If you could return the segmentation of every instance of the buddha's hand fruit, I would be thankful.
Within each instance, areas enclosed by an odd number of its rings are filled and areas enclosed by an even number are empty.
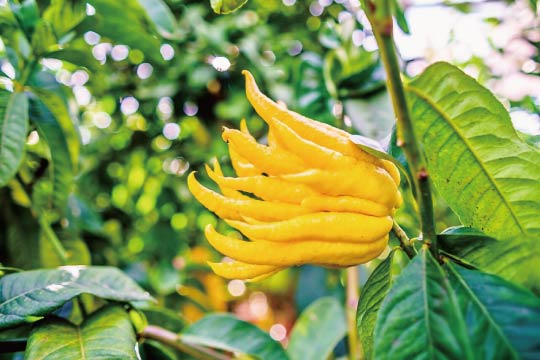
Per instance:
[[[392,226],[392,216],[402,200],[398,189],[400,180],[398,170],[391,162],[374,157],[355,145],[347,132],[302,116],[273,101],[260,92],[253,76],[245,70],[247,98],[269,127],[269,145],[259,144],[249,132],[243,120],[241,130],[225,129],[222,138],[228,142],[232,165],[238,177],[225,177],[217,161],[205,168],[209,176],[219,187],[221,194],[204,187],[191,172],[188,178],[188,187],[197,200],[243,234],[248,241],[222,235],[209,225],[204,232],[211,246],[234,261],[225,263],[209,263],[215,274],[231,279],[260,280],[290,266],[303,264],[342,267],[368,262],[381,254],[387,245],[389,232]]]

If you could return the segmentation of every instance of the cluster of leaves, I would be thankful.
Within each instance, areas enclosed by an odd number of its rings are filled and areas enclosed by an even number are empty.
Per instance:
[[[321,16],[309,16],[308,4],[285,5],[280,1],[251,0],[242,10],[226,16],[213,15],[208,4],[195,1],[132,0],[126,1],[12,0],[0,10],[2,87],[0,91],[0,263],[28,271],[0,267],[0,343],[0,350],[17,351],[27,345],[26,358],[93,358],[97,353],[116,358],[137,358],[136,345],[139,341],[143,359],[173,359],[182,356],[177,352],[211,348],[268,359],[326,359],[333,352],[343,354],[346,333],[343,290],[338,271],[307,267],[277,276],[260,289],[295,297],[297,311],[303,311],[292,329],[286,351],[264,331],[231,315],[210,314],[193,324],[204,314],[229,308],[224,281],[210,275],[204,261],[219,255],[208,251],[200,233],[205,223],[218,221],[190,198],[183,176],[188,169],[199,169],[211,156],[226,157],[219,133],[222,125],[236,126],[244,116],[254,134],[263,134],[263,125],[246,103],[239,71],[222,72],[212,61],[221,54],[232,61],[231,69],[249,68],[274,97],[286,100],[290,107],[309,116],[380,139],[392,132],[393,120],[378,54],[353,43],[355,30],[372,37],[340,3],[327,6]],[[439,235],[444,264],[433,258],[419,240],[414,242],[416,256],[410,261],[397,249],[375,268],[364,287],[358,309],[358,331],[368,358],[407,358],[423,354],[477,357],[481,348],[485,357],[536,358],[539,350],[540,301],[529,291],[540,292],[540,279],[534,269],[539,260],[540,154],[521,140],[512,127],[507,111],[487,90],[453,66],[437,63],[407,85],[410,108],[429,166],[437,192],[437,223],[440,230],[456,224]],[[409,233],[418,233],[418,222],[408,184],[404,181],[405,204],[396,217]],[[149,332],[155,324],[176,335],[172,348]],[[232,12],[247,1],[210,1],[218,12]],[[395,141],[395,133],[387,149],[407,173],[408,166]],[[394,2],[395,17],[403,30],[408,30],[402,11]],[[178,124],[179,135],[167,136],[165,127]],[[369,267],[359,268],[364,283]],[[125,56],[114,56],[114,48],[125,51]]]

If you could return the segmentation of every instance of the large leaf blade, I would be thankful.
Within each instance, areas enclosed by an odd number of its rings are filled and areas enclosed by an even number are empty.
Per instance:
[[[463,318],[446,275],[440,266],[433,258],[428,250],[423,249],[409,264],[397,279],[384,300],[380,308],[375,328],[374,358],[379,359],[445,358],[454,359],[469,359],[473,358],[471,346],[468,340]]]
[[[309,359],[316,360],[323,360],[327,359],[341,339],[345,336],[347,332],[345,312],[342,305],[334,297],[326,297],[318,300],[305,309],[297,320],[292,330],[288,347],[287,352],[291,360]]]
[[[266,360],[279,360],[288,359],[287,355],[280,344],[274,340],[265,332],[251,324],[238,319],[230,314],[212,314],[206,316],[183,331],[181,335],[183,341],[194,344],[212,347],[228,351],[238,352],[253,356]]]
[[[72,161],[72,156],[69,149],[68,143],[61,126],[56,117],[42,101],[34,97],[30,99],[30,112],[29,110],[30,119],[36,126],[41,137],[45,139],[50,150],[52,171],[50,173],[53,185],[52,200],[52,205],[61,212],[65,210],[69,193],[73,184],[74,172]]]
[[[357,327],[359,338],[362,343],[362,348],[367,359],[372,358],[375,326],[378,313],[382,303],[392,286],[394,280],[397,275],[393,271],[393,265],[397,250],[393,250],[384,261],[377,266],[368,279],[362,290],[357,309]]]
[[[540,290],[540,284],[534,279],[537,277],[536,266],[540,261],[540,257],[538,253],[533,251],[527,242],[517,239],[506,241],[499,241],[475,229],[463,227],[454,227],[445,230],[437,236],[439,245],[449,256],[453,257],[482,271],[498,275],[510,281],[528,285],[533,289]]]
[[[458,214],[464,225],[477,228],[498,239],[530,238],[540,235],[540,217],[537,212],[540,207],[540,153],[521,140],[514,129],[507,111],[491,93],[457,68],[447,63],[437,63],[432,65],[420,76],[407,85],[409,102],[417,134],[424,145],[431,177],[437,188],[451,208]]]
[[[43,316],[50,313],[60,307],[66,302],[80,294],[87,293],[106,299],[125,302],[134,301],[150,300],[151,298],[148,293],[144,291],[128,277],[119,270],[112,267],[99,267],[67,266],[52,270],[36,270],[6,275],[0,279],[0,328],[8,327],[23,323],[31,316]]]
[[[166,3],[162,0],[138,0],[140,5],[144,8],[149,18],[155,25],[160,35],[166,38],[172,38],[178,35],[179,30],[174,16]]]
[[[4,90],[0,90],[0,187],[4,186],[15,174],[21,162],[25,145],[28,126],[28,100],[25,94],[21,93],[11,93]]]
[[[109,306],[94,313],[79,326],[73,324],[61,318],[52,318],[41,321],[34,329],[29,337],[25,359],[32,360],[79,359],[111,359],[134,360],[139,358],[136,352],[136,338],[133,327],[127,314],[120,306]]]
[[[506,281],[496,276],[461,268],[448,262],[447,267],[449,272],[451,285],[456,292],[457,298],[466,320],[470,339],[475,349],[475,356],[482,358],[513,359],[536,359],[540,357],[540,299],[527,290]]]

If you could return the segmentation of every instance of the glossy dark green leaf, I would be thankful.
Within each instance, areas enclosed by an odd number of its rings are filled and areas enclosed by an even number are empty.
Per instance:
[[[116,359],[120,360],[139,359],[136,350],[137,345],[134,330],[127,314],[120,306],[109,306],[98,311],[89,316],[81,325],[75,325],[63,319],[54,317],[41,321],[36,325],[29,338],[25,359],[32,360],[91,359]]]
[[[149,324],[156,325],[163,327],[170,331],[177,333],[181,331],[186,325],[186,321],[181,314],[165,308],[153,307],[152,308],[142,309],[142,311],[146,317]]]
[[[0,187],[4,186],[16,173],[22,160],[27,133],[28,125],[28,99],[24,93],[11,93],[4,90],[0,90],[0,183]]]
[[[40,135],[46,142],[50,149],[51,159],[51,168],[50,175],[53,185],[51,204],[59,211],[63,212],[67,203],[67,199],[73,185],[74,171],[68,144],[62,128],[55,116],[42,101],[33,97],[30,101],[30,109],[29,113],[30,119],[36,126]]]
[[[181,335],[183,341],[193,344],[201,345],[224,350],[242,353],[266,360],[283,360],[288,358],[281,344],[272,339],[269,335],[254,325],[241,320],[229,314],[213,314],[206,316],[183,331]]]
[[[46,20],[52,25],[55,33],[59,38],[65,35],[83,21],[86,16],[86,2],[79,0],[52,0],[49,6],[45,11],[43,17]]]
[[[150,296],[120,270],[112,267],[99,267],[67,266],[52,270],[36,270],[6,275],[0,279],[0,328],[11,326],[26,322],[26,318],[46,315],[60,307],[66,302],[80,294],[87,293],[106,299],[125,302],[151,300]]]
[[[247,3],[248,0],[210,0],[210,3],[212,8],[215,13],[220,14],[228,14],[233,12],[237,10]]]
[[[446,63],[437,63],[432,65],[420,76],[406,86],[409,97],[409,102],[417,134],[424,145],[431,177],[442,196],[466,226],[477,228],[498,239],[532,238],[540,236],[540,217],[537,212],[540,207],[540,153],[520,139],[513,127],[507,110],[490,92],[456,67]]]
[[[154,23],[160,35],[166,38],[173,38],[178,35],[179,30],[177,26],[175,18],[168,6],[163,0],[138,0],[140,5],[142,6],[148,15],[149,19]]]
[[[373,338],[377,316],[382,303],[389,291],[397,274],[393,270],[393,263],[397,250],[393,250],[384,261],[381,262],[373,271],[362,289],[357,309],[357,324],[358,334],[366,358],[372,358],[374,337]]]
[[[153,34],[153,25],[147,20],[147,16],[144,10],[139,4],[137,0],[112,1],[106,0],[92,0],[88,2],[96,9],[96,14],[90,18],[86,19],[82,28],[92,30],[107,38],[110,38],[113,42],[127,45],[133,48],[141,50],[152,61],[156,63],[162,63],[163,59],[160,54],[160,42],[157,37]]]
[[[514,281],[518,283],[530,285],[533,289],[540,290],[540,285],[535,280],[535,266],[540,260],[536,254],[532,251],[527,242],[524,242],[519,239],[504,241],[498,241],[475,229],[463,227],[456,227],[447,229],[437,236],[441,249],[459,260],[483,271],[498,275],[510,281]]]
[[[441,267],[433,258],[428,250],[422,249],[396,279],[386,297],[381,304],[375,328],[374,339],[374,359],[409,359],[418,358],[473,359],[473,350],[467,336],[467,330],[457,301],[446,274]]]
[[[470,340],[475,352],[475,357],[485,359],[540,359],[540,299],[527,290],[495,276],[476,271],[468,270],[449,263],[446,267],[449,273],[452,287],[456,291],[457,298],[465,320]]]
[[[326,297],[318,300],[305,309],[297,320],[291,332],[289,344],[287,348],[287,352],[291,360],[303,359],[324,360],[328,358],[337,344],[347,334],[346,319],[345,312],[342,305],[336,298],[330,297]]]
[[[65,138],[67,142],[69,153],[70,151],[71,162],[74,168],[76,168],[78,163],[81,144],[78,133],[71,115],[70,114],[66,103],[57,93],[41,88],[33,87],[32,91],[48,109],[60,126]]]

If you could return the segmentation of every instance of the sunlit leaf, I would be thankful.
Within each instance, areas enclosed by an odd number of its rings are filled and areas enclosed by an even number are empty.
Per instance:
[[[324,360],[328,358],[332,351],[338,343],[347,333],[345,314],[343,307],[337,299],[332,297],[327,297],[317,300],[305,309],[297,320],[292,330],[288,347],[287,352],[291,360],[309,359],[318,360]]]
[[[490,92],[457,68],[447,63],[437,63],[432,65],[420,76],[407,85],[411,109],[417,133],[425,146],[431,177],[444,199],[460,217],[464,225],[477,228],[489,235],[499,239],[510,239],[518,237],[529,238],[540,235],[540,218],[537,211],[540,206],[540,153],[521,140],[514,129],[507,111],[503,106]]]
[[[137,345],[134,330],[127,314],[121,307],[111,306],[102,309],[92,314],[80,325],[73,324],[63,319],[54,317],[41,321],[37,324],[29,337],[25,359],[32,360],[75,359],[116,359],[121,360],[138,359],[136,349]]]
[[[210,2],[211,6],[215,13],[220,14],[228,14],[233,12],[237,10],[247,3],[248,0],[210,0]]]
[[[35,270],[6,275],[0,279],[0,328],[12,326],[26,322],[27,318],[47,315],[58,308],[71,299],[84,293],[88,293],[106,299],[124,302],[150,300],[149,294],[145,292],[128,277],[118,269],[111,267],[99,267],[67,266],[52,270]]]
[[[24,93],[11,93],[4,90],[0,90],[0,183],[0,187],[4,186],[15,174],[22,160],[24,148],[26,140],[28,125],[28,99]]]
[[[52,0],[49,6],[45,11],[43,17],[46,20],[51,24],[57,37],[62,37],[83,21],[86,16],[86,2],[79,0]]]
[[[166,38],[172,38],[178,35],[179,30],[176,24],[176,19],[167,5],[163,0],[138,0],[140,4],[145,10],[147,12],[148,16],[153,22],[162,36]]]

